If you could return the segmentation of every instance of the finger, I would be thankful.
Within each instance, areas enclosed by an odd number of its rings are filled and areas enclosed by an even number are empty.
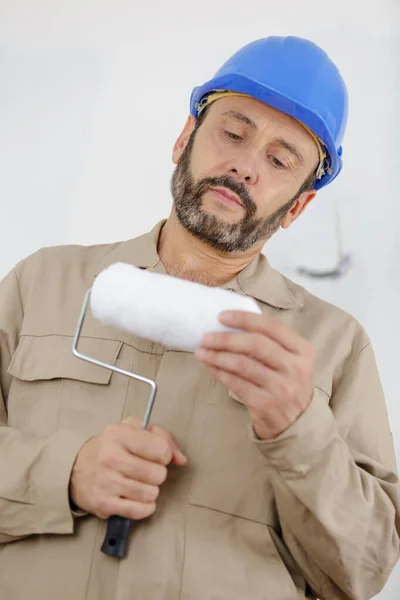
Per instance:
[[[229,352],[217,351],[200,348],[196,351],[196,355],[200,360],[206,364],[233,374],[240,374],[240,377],[262,388],[266,387],[268,375],[272,371],[259,361],[242,354],[237,354]]]
[[[265,405],[267,401],[266,393],[259,387],[235,374],[210,366],[212,367],[208,367],[213,376],[217,379],[246,405],[250,412],[263,404]]]
[[[139,482],[157,486],[161,485],[167,479],[167,469],[165,466],[155,462],[148,461],[134,455],[126,454],[125,456],[121,457],[116,465],[116,470],[126,477]]]
[[[184,465],[188,462],[186,457],[180,449],[172,434],[168,432],[160,427],[156,425],[150,425],[150,431],[166,440],[170,446],[172,453],[172,463],[182,467]]]
[[[277,436],[276,431],[280,432],[285,430],[295,417],[288,415],[288,408],[287,403],[281,402],[267,392],[247,381],[242,379],[238,376],[214,367],[208,367],[215,378],[217,379],[245,404],[252,420],[253,424],[262,422],[264,432],[270,430],[274,435],[266,435],[265,439]]]
[[[263,367],[259,369],[260,364],[255,361],[246,361],[247,357],[243,357],[244,360],[237,363],[228,356],[209,360],[214,362],[206,363],[210,366],[217,369],[220,373],[220,378],[224,372],[228,375],[235,376],[245,384],[248,383],[258,388],[263,394],[267,394],[271,398],[277,398],[282,400],[286,398],[296,399],[296,388],[294,382],[289,378],[274,370]],[[283,405],[284,401],[279,403]],[[222,353],[216,352],[217,355]],[[238,363],[238,368],[235,367]],[[246,391],[248,394],[248,387]]]
[[[125,477],[121,477],[118,496],[139,502],[146,503],[154,503],[157,499],[159,495],[159,486],[148,484]]]
[[[149,461],[154,461],[166,465],[170,463],[172,459],[172,452],[171,445],[165,437],[155,434],[148,430],[139,429],[133,434],[131,426],[122,424],[123,429],[119,438],[125,449],[134,455]]]
[[[113,471],[107,473],[107,476],[103,480],[98,483],[98,489],[101,496],[105,494],[108,496],[124,497],[135,501],[147,503],[156,501],[159,494],[159,486],[141,482],[123,474],[122,471]]]
[[[204,335],[202,342],[202,347],[209,349],[222,350],[237,354],[247,355],[254,358],[273,369],[285,369],[288,362],[291,358],[291,354],[285,349],[273,340],[261,333],[235,332],[215,332]]]
[[[171,463],[177,466],[185,466],[188,462],[188,460],[186,456],[178,449],[173,451],[173,457]]]
[[[142,429],[143,427],[143,421],[137,417],[135,416],[129,416],[120,422],[124,424],[125,424],[135,429]]]
[[[273,340],[289,351],[298,354],[303,353],[308,346],[308,342],[296,332],[282,323],[279,319],[263,314],[258,314],[242,311],[224,311],[218,316],[221,323],[229,327],[235,328],[250,332],[259,332]]]
[[[116,515],[133,520],[140,520],[148,517],[154,513],[156,509],[156,503],[143,503],[123,498],[108,498],[99,502],[99,508],[97,514],[99,517],[105,519],[111,516]]]
[[[168,464],[171,462],[177,465],[182,466],[188,463],[187,459],[178,446],[174,438],[170,433],[158,426],[154,425],[150,425],[147,430],[157,435],[167,441],[170,446],[171,451],[172,455],[171,460],[163,464]],[[121,422],[132,427],[135,429],[142,429],[143,423],[138,417],[129,416]]]

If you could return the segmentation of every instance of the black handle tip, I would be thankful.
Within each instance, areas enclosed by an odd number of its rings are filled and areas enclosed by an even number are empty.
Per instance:
[[[127,549],[129,535],[132,527],[132,521],[129,519],[116,516],[111,516],[108,521],[106,535],[102,545],[101,550],[104,554],[114,557],[121,558],[125,556]]]

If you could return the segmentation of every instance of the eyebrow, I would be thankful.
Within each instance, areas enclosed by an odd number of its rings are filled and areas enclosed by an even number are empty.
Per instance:
[[[304,159],[302,155],[298,150],[295,145],[280,136],[273,141],[288,151],[297,159],[300,164],[304,164]],[[257,130],[257,126],[255,122],[248,117],[242,113],[232,110],[223,113],[222,116],[226,116],[234,119],[244,123],[252,128],[252,129]]]
[[[253,129],[257,129],[257,127],[254,121],[253,121],[248,117],[242,113],[236,111],[230,110],[231,111],[224,112],[221,116],[226,116],[242,122],[249,126]]]
[[[276,138],[275,139],[275,143],[276,143],[281,146],[287,150],[293,155],[294,155],[300,164],[304,164],[304,159],[302,155],[298,150],[295,145],[289,142],[285,139],[280,137]]]

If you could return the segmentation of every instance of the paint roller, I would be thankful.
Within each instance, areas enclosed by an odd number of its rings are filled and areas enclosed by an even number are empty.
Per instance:
[[[206,333],[220,331],[235,331],[219,323],[218,316],[223,310],[240,310],[261,314],[260,308],[252,298],[232,292],[222,288],[211,287],[163,274],[150,272],[125,263],[115,263],[100,273],[85,296],[73,341],[73,353],[78,358],[99,366],[146,383],[150,386],[150,392],[142,426],[147,429],[149,423],[157,391],[156,382],[140,375],[103,362],[79,352],[77,348],[86,312],[90,306],[93,316],[105,325],[120,329],[133,335],[153,341],[173,350],[193,352],[201,345],[202,338]],[[107,530],[101,551],[110,556],[121,558],[126,554],[128,540],[133,524],[132,520],[115,515],[108,519]]]

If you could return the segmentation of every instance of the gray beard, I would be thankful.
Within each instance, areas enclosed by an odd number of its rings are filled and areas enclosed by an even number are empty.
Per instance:
[[[191,170],[190,161],[196,131],[195,129],[174,171],[171,182],[171,192],[173,197],[175,211],[180,224],[194,236],[217,250],[227,253],[245,252],[260,241],[266,242],[279,228],[284,218],[296,200],[297,196],[274,213],[266,218],[255,218],[257,208],[250,196],[245,185],[228,176],[203,178],[195,183]],[[220,218],[205,211],[202,206],[202,196],[213,187],[224,187],[235,193],[240,199],[245,210],[243,218],[239,222],[229,223]]]

